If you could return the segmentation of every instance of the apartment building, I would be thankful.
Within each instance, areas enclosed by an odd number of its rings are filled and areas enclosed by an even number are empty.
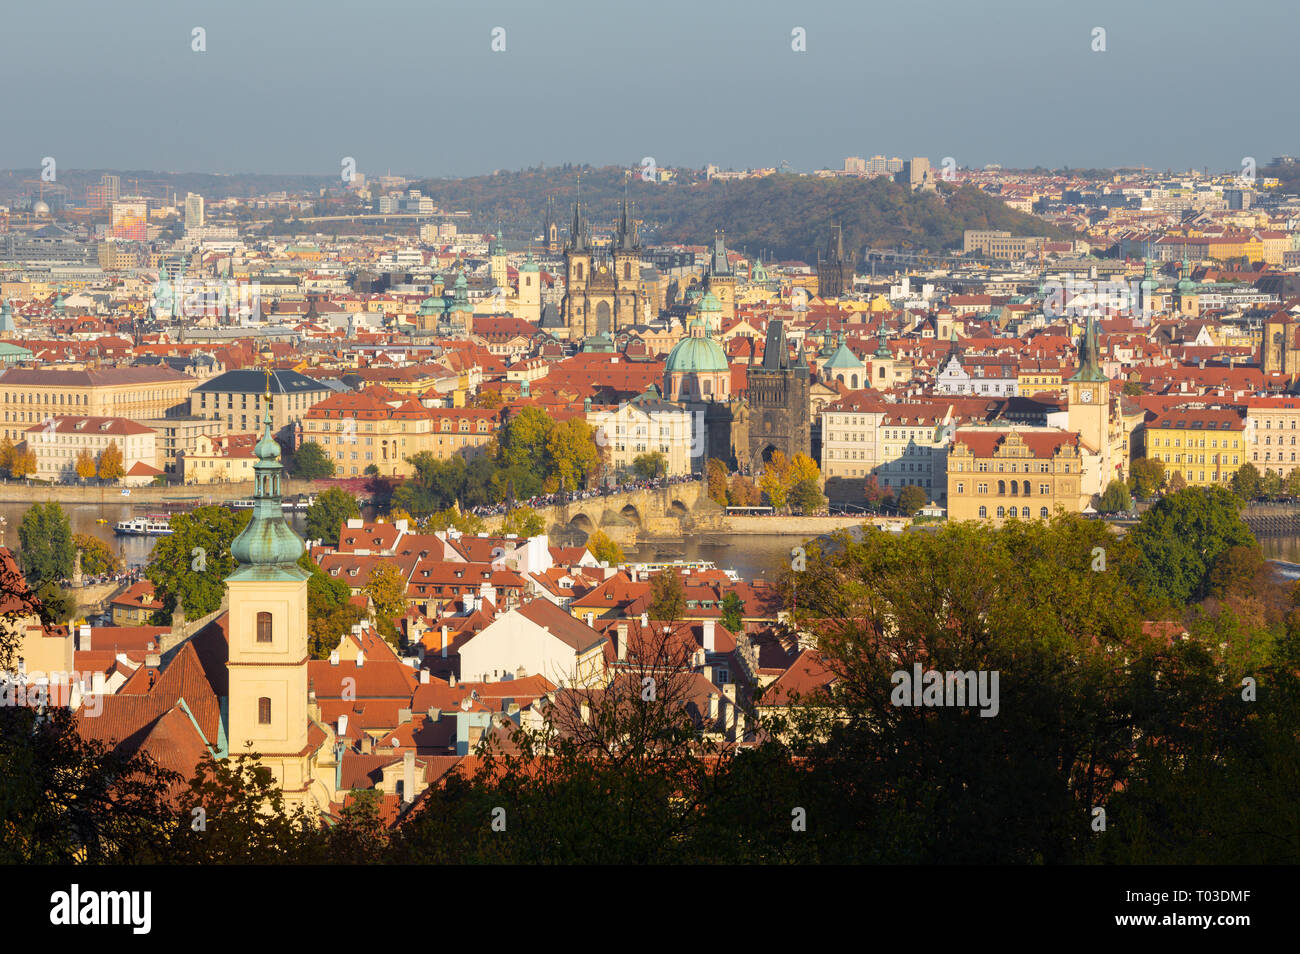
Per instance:
[[[1285,397],[1247,398],[1246,406],[1244,440],[1249,461],[1262,473],[1273,471],[1285,478],[1300,462],[1297,458],[1300,448],[1297,444],[1297,436],[1300,432],[1300,398]]]
[[[659,452],[665,458],[667,475],[673,476],[692,473],[692,457],[700,458],[704,450],[703,411],[697,412],[700,420],[693,430],[695,413],[651,395],[644,394],[615,407],[593,407],[586,411],[586,420],[596,431],[596,442],[605,455],[610,471],[621,480],[633,475],[634,459],[644,454]]]
[[[1189,486],[1225,485],[1247,459],[1246,416],[1242,408],[1202,407],[1198,408],[1176,408],[1160,413],[1148,412],[1144,428],[1144,444],[1146,456],[1160,459],[1164,464],[1168,478],[1179,472]],[[1272,453],[1283,453],[1272,443],[1251,446]],[[1279,411],[1263,416],[1270,422],[1288,420]],[[1292,447],[1287,443],[1285,452],[1290,453]]]
[[[166,367],[102,367],[77,370],[57,370],[34,368],[9,368],[0,374],[0,427],[4,436],[16,441],[22,439],[27,429],[56,416],[113,417],[139,421],[183,415],[197,382],[193,377]]]
[[[104,451],[114,444],[122,454],[124,471],[135,476],[153,476],[143,471],[157,473],[155,435],[152,429],[124,418],[68,416],[55,418],[27,429],[25,433],[26,446],[35,453],[37,465],[36,477],[43,480],[72,481],[79,479],[75,469],[77,459],[84,453],[88,453],[97,464]]]
[[[248,368],[228,371],[197,385],[189,395],[189,415],[219,421],[225,424],[223,433],[252,433],[261,431],[267,391],[271,394],[272,432],[282,441],[291,439],[294,425],[301,423],[309,409],[335,392],[324,384],[296,371],[288,370],[270,370],[269,377],[265,369]]]

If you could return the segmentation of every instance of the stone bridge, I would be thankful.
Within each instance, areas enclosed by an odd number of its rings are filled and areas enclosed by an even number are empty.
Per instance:
[[[726,530],[725,510],[708,497],[704,480],[676,484],[654,489],[633,490],[538,509],[546,521],[548,537],[555,545],[580,545],[596,530],[602,530],[618,544],[634,545],[642,537],[660,537],[681,538],[694,533]],[[487,519],[489,530],[497,530],[504,517],[495,516]]]

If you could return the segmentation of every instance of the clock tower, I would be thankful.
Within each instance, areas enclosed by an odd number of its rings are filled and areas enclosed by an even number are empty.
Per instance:
[[[1078,370],[1068,381],[1068,427],[1079,434],[1081,440],[1092,452],[1105,458],[1109,457],[1109,410],[1110,396],[1109,381],[1100,366],[1095,318],[1089,316],[1079,354],[1080,359]]]

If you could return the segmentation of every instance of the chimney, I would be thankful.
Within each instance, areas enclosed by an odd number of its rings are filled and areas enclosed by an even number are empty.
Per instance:
[[[77,649],[81,651],[88,651],[92,649],[91,638],[91,628],[88,624],[84,624],[79,627],[78,636]]]
[[[442,711],[440,707],[435,707],[428,708],[427,713],[428,719],[433,722],[436,722],[440,720],[442,715]]]
[[[710,694],[709,699],[709,719],[715,723],[719,716],[719,694],[715,692]]]
[[[345,714],[338,717],[337,736],[341,738],[345,737],[347,733],[348,723],[348,716]]]
[[[399,726],[410,722],[412,718],[412,710],[409,708],[398,709],[397,716],[397,723]]]
[[[448,680],[450,688],[455,688],[457,683],[456,678],[454,674],[449,674]]]
[[[448,637],[448,626],[444,624],[441,628],[441,657],[445,659],[448,655],[449,638]]]
[[[358,651],[355,664],[357,668],[361,668],[364,666],[365,658],[365,654],[363,650]]]
[[[408,750],[404,753],[403,766],[403,801],[408,804],[413,803],[415,788],[415,751]]]
[[[160,657],[158,653],[154,652],[148,652],[145,657],[145,666],[152,669],[160,667]]]
[[[715,621],[711,620],[704,620],[702,624],[702,639],[703,647],[706,653],[712,653],[716,651],[715,628]]]
[[[428,684],[430,680],[430,675],[428,670],[421,670],[420,675],[420,684]]]
[[[617,637],[617,658],[619,662],[626,662],[627,658],[627,647],[629,626],[626,620],[618,623],[616,627]]]
[[[579,709],[582,722],[585,723],[589,722],[590,718],[590,708],[587,702],[583,701],[580,705]]]
[[[330,665],[335,666],[339,665],[339,654],[338,650],[335,650],[330,653],[329,660]]]
[[[649,625],[648,613],[643,611],[640,615],[640,625],[644,628],[648,627]]]

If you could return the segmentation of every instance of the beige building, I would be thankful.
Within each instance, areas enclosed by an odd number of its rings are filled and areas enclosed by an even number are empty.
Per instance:
[[[140,464],[155,470],[156,454],[156,435],[152,429],[124,418],[92,417],[59,417],[28,429],[25,434],[27,447],[35,452],[37,464],[36,477],[43,480],[64,481],[78,481],[75,467],[77,458],[86,451],[97,465],[103,452],[114,443],[122,454],[124,472],[129,473]]]
[[[225,433],[251,433],[259,430],[265,407],[264,395],[270,390],[273,432],[281,442],[291,439],[293,426],[303,421],[307,412],[317,403],[335,393],[325,385],[296,371],[279,369],[271,371],[269,377],[264,369],[249,368],[229,371],[196,385],[189,396],[189,412],[191,416],[223,421]]]
[[[1297,459],[1300,448],[1297,444],[1297,436],[1300,432],[1300,399],[1288,397],[1254,397],[1246,400],[1244,445],[1246,452],[1245,460],[1253,464],[1262,475],[1271,470],[1286,478],[1300,463]]]
[[[697,430],[693,430],[693,413],[676,404],[670,403],[651,395],[641,395],[616,407],[593,407],[585,413],[587,421],[596,431],[596,442],[605,457],[608,468],[619,480],[634,476],[633,464],[637,456],[658,452],[663,454],[667,476],[688,475],[692,470],[692,456],[699,458],[703,445],[703,412],[699,412],[700,421]],[[697,451],[692,455],[693,441],[697,442]]]
[[[198,382],[192,377],[166,367],[106,367],[80,370],[53,370],[29,368],[9,368],[0,375],[0,425],[4,436],[16,441],[22,439],[28,428],[58,416],[116,417],[139,421],[183,414],[191,391]]]
[[[958,430],[948,456],[948,520],[980,520],[1000,524],[1007,519],[1049,519],[1059,507],[1068,512],[1081,512],[1083,497],[1080,492],[1082,464],[1077,434],[1058,429],[1023,429],[971,428]]]
[[[156,444],[157,454],[156,467],[167,474],[180,473],[182,469],[182,460],[198,448],[199,439],[215,437],[225,431],[222,423],[217,420],[187,417],[142,420],[137,422],[152,429],[157,436]]]
[[[229,434],[217,436],[202,435],[196,440],[194,449],[181,457],[182,482],[188,485],[251,481],[254,475],[253,466],[256,461],[253,449],[257,439],[257,434]]]

